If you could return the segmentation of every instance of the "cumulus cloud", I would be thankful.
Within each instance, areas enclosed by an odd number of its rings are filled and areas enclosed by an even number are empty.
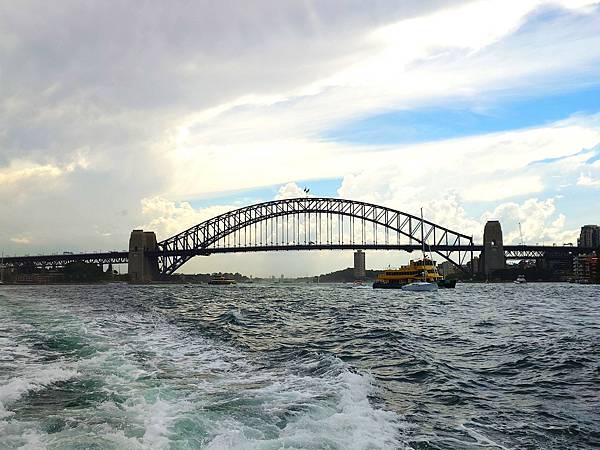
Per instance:
[[[159,240],[165,239],[195,225],[213,217],[236,208],[234,205],[221,205],[199,209],[193,208],[189,202],[176,202],[158,196],[150,198],[145,198],[141,200],[141,204],[142,214],[147,221],[139,227],[156,233]]]
[[[580,229],[565,229],[566,218],[564,214],[557,213],[554,199],[539,200],[531,197],[522,203],[509,202],[500,204],[492,211],[487,212],[482,216],[482,220],[500,220],[504,233],[504,243],[509,244],[519,244],[521,239],[519,227],[521,223],[522,236],[525,244],[545,244],[556,243],[560,245],[564,243],[575,243]]]
[[[312,194],[305,192],[304,188],[300,188],[295,182],[290,182],[280,187],[274,200],[288,199],[293,198],[305,197]]]

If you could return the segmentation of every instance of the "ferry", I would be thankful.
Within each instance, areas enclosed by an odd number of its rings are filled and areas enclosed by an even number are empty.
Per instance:
[[[424,283],[431,283],[436,284],[436,287],[447,288],[453,288],[456,284],[456,280],[445,280],[443,276],[438,273],[436,262],[428,258],[424,258],[420,260],[411,260],[408,265],[402,266],[398,269],[390,269],[378,275],[377,280],[373,284],[373,288],[394,289],[400,289],[406,285],[419,282]]]
[[[210,280],[209,279],[208,284],[213,285],[229,285],[234,284],[237,282],[233,279],[226,278],[224,275],[216,274],[214,274]]]

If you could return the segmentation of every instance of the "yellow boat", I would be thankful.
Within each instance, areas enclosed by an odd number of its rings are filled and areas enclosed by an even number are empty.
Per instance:
[[[373,283],[373,288],[400,288],[404,285],[415,282],[439,283],[444,279],[438,272],[436,262],[427,258],[414,261],[412,259],[408,265],[402,266],[398,269],[389,269],[378,275],[377,280]]]

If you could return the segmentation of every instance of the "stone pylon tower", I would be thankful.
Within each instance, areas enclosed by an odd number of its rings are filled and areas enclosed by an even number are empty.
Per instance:
[[[484,228],[483,240],[484,250],[481,256],[482,263],[480,267],[483,274],[487,277],[495,271],[501,269],[505,269],[505,257],[503,245],[503,235],[500,222],[495,220],[496,221],[488,221]]]
[[[130,236],[129,245],[128,270],[129,278],[131,282],[143,283],[159,279],[158,260],[156,256],[149,255],[148,252],[157,250],[157,242],[155,232],[145,232],[142,230],[133,230]]]
[[[358,279],[362,279],[366,277],[365,262],[365,253],[361,250],[357,250],[354,254],[354,267],[353,271],[354,277]]]

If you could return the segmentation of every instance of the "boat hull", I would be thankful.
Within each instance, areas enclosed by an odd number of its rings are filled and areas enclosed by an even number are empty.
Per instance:
[[[373,288],[388,289],[404,289],[402,288],[408,284],[393,283],[389,283],[377,281],[373,283]],[[440,288],[455,288],[457,280],[439,280],[436,285]]]
[[[457,281],[458,280],[453,280],[446,279],[437,281],[438,288],[455,288]]]
[[[402,291],[423,292],[428,292],[437,291],[438,287],[437,283],[416,282],[418,283],[412,283],[402,286]]]
[[[398,283],[390,283],[375,281],[372,286],[373,288],[386,289],[401,289],[403,285]]]

